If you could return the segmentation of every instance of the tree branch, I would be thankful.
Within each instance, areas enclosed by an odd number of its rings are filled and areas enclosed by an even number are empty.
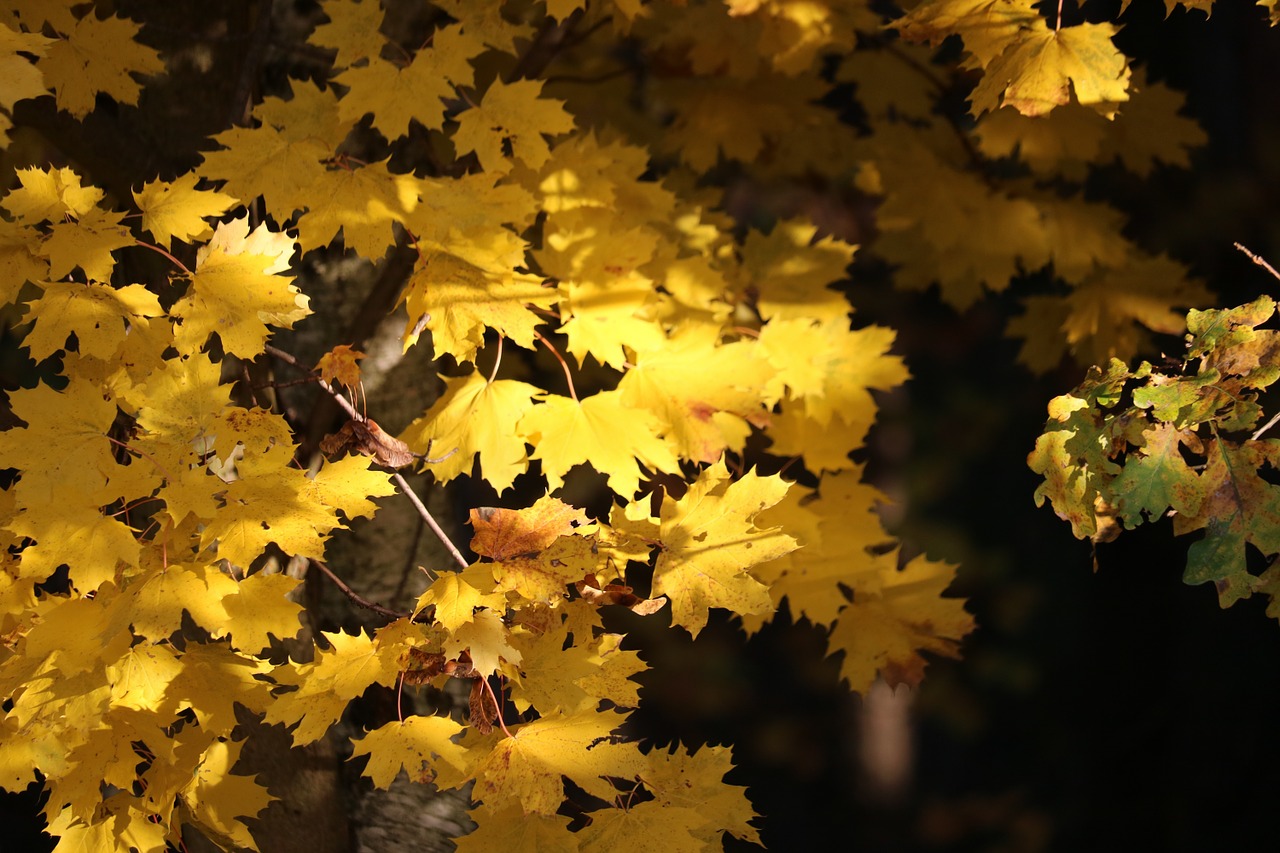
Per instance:
[[[365,599],[351,588],[322,561],[312,558],[308,561],[329,578],[347,598],[359,606],[385,616],[396,619],[410,617],[411,613],[396,611]]]

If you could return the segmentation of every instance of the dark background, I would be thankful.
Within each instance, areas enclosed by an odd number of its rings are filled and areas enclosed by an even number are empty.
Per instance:
[[[749,787],[769,849],[806,851],[829,845],[864,851],[1275,850],[1274,809],[1280,798],[1280,628],[1254,599],[1220,611],[1212,587],[1185,587],[1180,579],[1188,541],[1174,539],[1167,524],[1148,525],[1096,550],[1072,537],[1069,526],[1031,500],[1037,481],[1024,461],[1043,425],[1047,400],[1073,387],[1083,371],[1068,364],[1049,376],[1035,377],[1016,364],[1017,343],[1002,336],[1006,319],[1018,312],[1016,294],[990,298],[964,314],[942,306],[934,294],[898,293],[875,263],[858,262],[850,290],[860,320],[893,326],[914,377],[903,391],[882,399],[884,413],[866,455],[870,476],[900,502],[895,529],[910,549],[961,564],[955,591],[966,596],[980,627],[965,643],[963,660],[936,660],[911,700],[912,754],[910,784],[896,794],[876,788],[861,767],[863,701],[839,687],[837,659],[822,659],[822,632],[784,615],[749,641],[725,619],[714,620],[695,642],[679,631],[648,629],[633,639],[655,671],[644,679],[643,707],[632,716],[636,731],[661,742],[734,744],[738,768],[729,780]],[[1160,169],[1144,181],[1110,170],[1097,175],[1089,190],[1131,213],[1130,237],[1190,264],[1228,307],[1280,289],[1279,283],[1230,247],[1234,240],[1280,262],[1280,35],[1248,1],[1220,0],[1212,18],[1176,10],[1166,21],[1160,1],[1134,0],[1119,42],[1153,77],[1188,93],[1188,108],[1211,137],[1189,170]],[[0,796],[0,852],[48,848],[30,828],[31,798]],[[156,156],[128,139],[77,156],[146,163]],[[183,131],[199,138],[225,127],[225,115],[196,115]],[[1116,3],[1097,2],[1085,8],[1090,19],[1114,19]],[[91,119],[101,140],[112,128],[110,116]],[[23,118],[52,127],[58,118],[35,111]],[[186,26],[176,3],[172,28]],[[1178,353],[1181,341],[1168,339],[1165,351]]]

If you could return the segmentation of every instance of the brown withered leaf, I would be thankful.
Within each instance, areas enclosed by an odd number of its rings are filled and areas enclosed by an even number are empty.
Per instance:
[[[498,709],[493,697],[486,688],[482,678],[476,678],[473,683],[469,698],[469,723],[480,735],[488,735],[493,729],[493,724],[498,715]]]
[[[371,418],[362,421],[351,419],[338,432],[324,438],[320,445],[322,452],[331,457],[346,451],[372,456],[381,465],[391,468],[400,468],[410,464],[419,458],[405,443],[386,433]]]
[[[660,610],[668,602],[664,596],[654,599],[643,599],[633,593],[632,588],[623,584],[611,583],[599,587],[599,582],[595,575],[588,575],[586,579],[575,585],[582,598],[592,604],[599,606],[614,604],[626,607],[639,615],[649,615]]]
[[[489,507],[471,509],[471,523],[475,532],[470,548],[478,554],[497,560],[505,560],[512,557],[539,553],[546,549],[562,535],[569,535],[589,521],[584,512],[555,498],[544,496],[529,508],[518,510]]]

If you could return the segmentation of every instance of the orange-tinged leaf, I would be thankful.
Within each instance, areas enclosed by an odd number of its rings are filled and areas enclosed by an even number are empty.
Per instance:
[[[775,527],[760,529],[755,526],[755,515],[781,501],[789,486],[777,476],[761,477],[753,471],[732,483],[722,461],[705,470],[680,501],[663,501],[659,534],[663,546],[654,571],[653,596],[665,595],[672,601],[672,623],[684,627],[696,636],[705,625],[710,607],[721,607],[743,615],[771,612],[774,606],[767,588],[748,572],[751,567],[784,555],[798,547],[795,540]]]
[[[447,717],[414,715],[402,721],[393,721],[366,733],[363,738],[354,741],[350,760],[368,754],[369,759],[362,775],[371,779],[376,787],[386,790],[402,769],[406,771],[411,782],[428,783],[435,775],[430,766],[439,761],[447,762],[460,772],[465,772],[471,762],[469,753],[450,739],[464,728]]]
[[[511,557],[535,554],[546,549],[561,536],[579,532],[589,521],[583,511],[549,495],[541,498],[531,507],[519,510],[485,507],[471,509],[470,521],[475,532],[469,547],[476,553],[497,560],[503,560]]]
[[[360,369],[357,362],[367,355],[344,344],[335,347],[320,358],[317,363],[316,368],[320,373],[322,379],[331,384],[335,382],[353,390],[360,386]]]

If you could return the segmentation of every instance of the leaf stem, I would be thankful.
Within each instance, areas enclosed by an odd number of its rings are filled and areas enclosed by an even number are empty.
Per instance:
[[[501,363],[503,352],[503,344],[505,336],[499,333],[497,343],[497,351],[494,365],[487,381],[487,385],[491,385],[495,380]]]
[[[570,369],[565,359],[543,334],[535,332],[535,338],[547,347],[549,350],[560,363],[565,373],[568,388],[571,398],[576,402],[580,402],[577,395]]]
[[[187,275],[193,275],[192,271],[169,251],[157,245],[135,238],[135,244],[156,252],[167,258]]]

